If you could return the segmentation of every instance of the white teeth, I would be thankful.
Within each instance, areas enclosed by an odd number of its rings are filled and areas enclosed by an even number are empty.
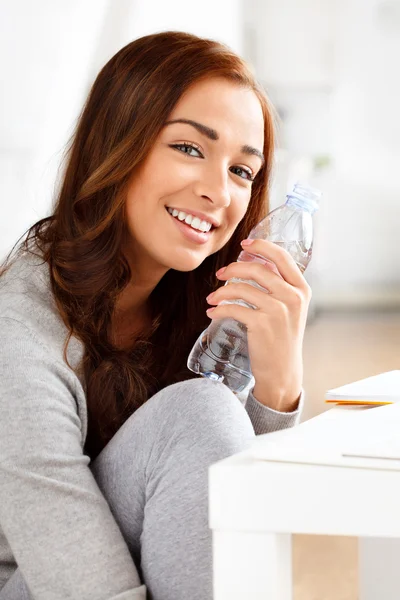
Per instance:
[[[168,207],[167,210],[173,217],[177,217],[181,221],[183,221],[195,229],[203,232],[207,232],[212,228],[212,224],[203,219],[202,221],[197,217],[192,216],[194,215],[187,214],[183,211],[178,211],[177,209],[173,209]]]
[[[192,226],[196,229],[200,229],[201,220],[197,217],[196,217],[191,220],[191,222]]]

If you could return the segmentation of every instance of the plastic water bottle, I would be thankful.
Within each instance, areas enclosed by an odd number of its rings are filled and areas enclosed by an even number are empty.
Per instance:
[[[226,384],[235,394],[253,386],[254,382],[250,366],[247,338],[247,329],[244,324],[231,318],[212,321],[207,329],[202,332],[189,355],[187,365],[192,372]],[[271,241],[285,248],[293,257],[303,274],[312,257],[313,233],[312,215],[318,208],[318,202],[322,195],[320,191],[298,182],[292,192],[287,195],[285,203],[272,211],[251,231],[248,237],[253,240],[259,238]],[[263,264],[272,262],[259,255],[244,250],[239,253],[238,261],[257,262]],[[231,278],[224,285],[242,281],[252,285],[266,293],[269,292],[253,280]],[[256,307],[241,299],[220,302],[223,304],[235,303],[255,309]]]

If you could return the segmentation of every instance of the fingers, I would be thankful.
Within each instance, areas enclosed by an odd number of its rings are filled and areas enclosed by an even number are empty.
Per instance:
[[[231,318],[244,324],[249,329],[255,329],[259,320],[255,316],[260,314],[251,308],[246,307],[236,304],[221,304],[218,306],[210,308],[205,312],[212,319],[218,319]]]
[[[267,302],[271,302],[271,294],[269,294],[267,290],[263,291],[248,283],[234,283],[221,287],[206,298],[207,302],[212,305],[217,305],[221,302],[227,300],[233,301],[234,300],[243,300],[259,309],[263,309],[267,307]]]
[[[297,264],[291,255],[283,248],[272,242],[260,239],[256,239],[249,245],[242,246],[245,252],[258,255],[273,262],[276,266],[279,272],[287,283],[294,286],[302,288],[306,287],[307,283],[304,278]],[[246,262],[247,265],[251,263]]]
[[[259,263],[249,263],[235,262],[227,266],[224,272],[217,275],[218,279],[226,281],[233,280],[233,282],[223,288],[219,288],[219,290],[226,289],[240,285],[240,283],[236,283],[237,280],[248,281],[253,281],[264,290],[268,293],[274,294],[274,296],[284,298],[292,287],[278,274],[270,269]],[[247,287],[255,287],[247,283]]]
[[[275,311],[277,302],[285,306],[296,314],[303,311],[303,309],[308,307],[311,296],[294,287],[284,283],[283,286],[279,286],[279,290],[274,293],[270,293],[256,288],[251,284],[243,282],[244,283],[233,283],[219,288],[205,299],[209,304],[216,306],[225,301],[243,300],[261,311],[271,314]]]

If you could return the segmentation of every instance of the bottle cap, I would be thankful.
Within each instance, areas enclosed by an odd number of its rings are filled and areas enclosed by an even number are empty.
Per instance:
[[[287,195],[287,201],[307,210],[313,214],[319,207],[319,202],[322,196],[322,192],[310,186],[304,182],[297,182],[294,187],[293,191]]]

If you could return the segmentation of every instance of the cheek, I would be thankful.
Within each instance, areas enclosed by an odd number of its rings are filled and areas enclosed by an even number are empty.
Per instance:
[[[199,175],[194,166],[189,164],[177,165],[175,161],[170,160],[171,157],[165,155],[157,160],[148,165],[143,175],[141,186],[147,197],[151,196],[154,201],[159,200],[168,196],[179,192],[192,184]]]
[[[224,246],[226,242],[227,243],[234,233],[240,223],[246,214],[249,205],[250,199],[249,193],[240,193],[231,204],[230,209],[227,225],[227,229],[224,238],[225,236]],[[237,249],[240,253],[241,248]]]
[[[174,189],[178,190],[190,185],[197,181],[205,178],[206,176],[202,171],[199,164],[197,164],[193,161],[192,165],[189,161],[185,164],[179,164],[173,163],[169,165],[168,169],[165,169],[163,177],[164,177],[164,184],[174,190]]]
[[[241,190],[236,196],[234,200],[231,205],[232,213],[232,220],[235,224],[235,228],[244,217],[248,209],[251,197],[251,193],[247,190]]]
[[[248,207],[248,202],[241,198],[241,202],[232,202],[229,213],[227,213],[227,219],[226,226],[222,234],[220,241],[220,247],[223,247],[231,238],[239,224],[245,215]],[[238,252],[242,251],[242,247],[238,248]]]

